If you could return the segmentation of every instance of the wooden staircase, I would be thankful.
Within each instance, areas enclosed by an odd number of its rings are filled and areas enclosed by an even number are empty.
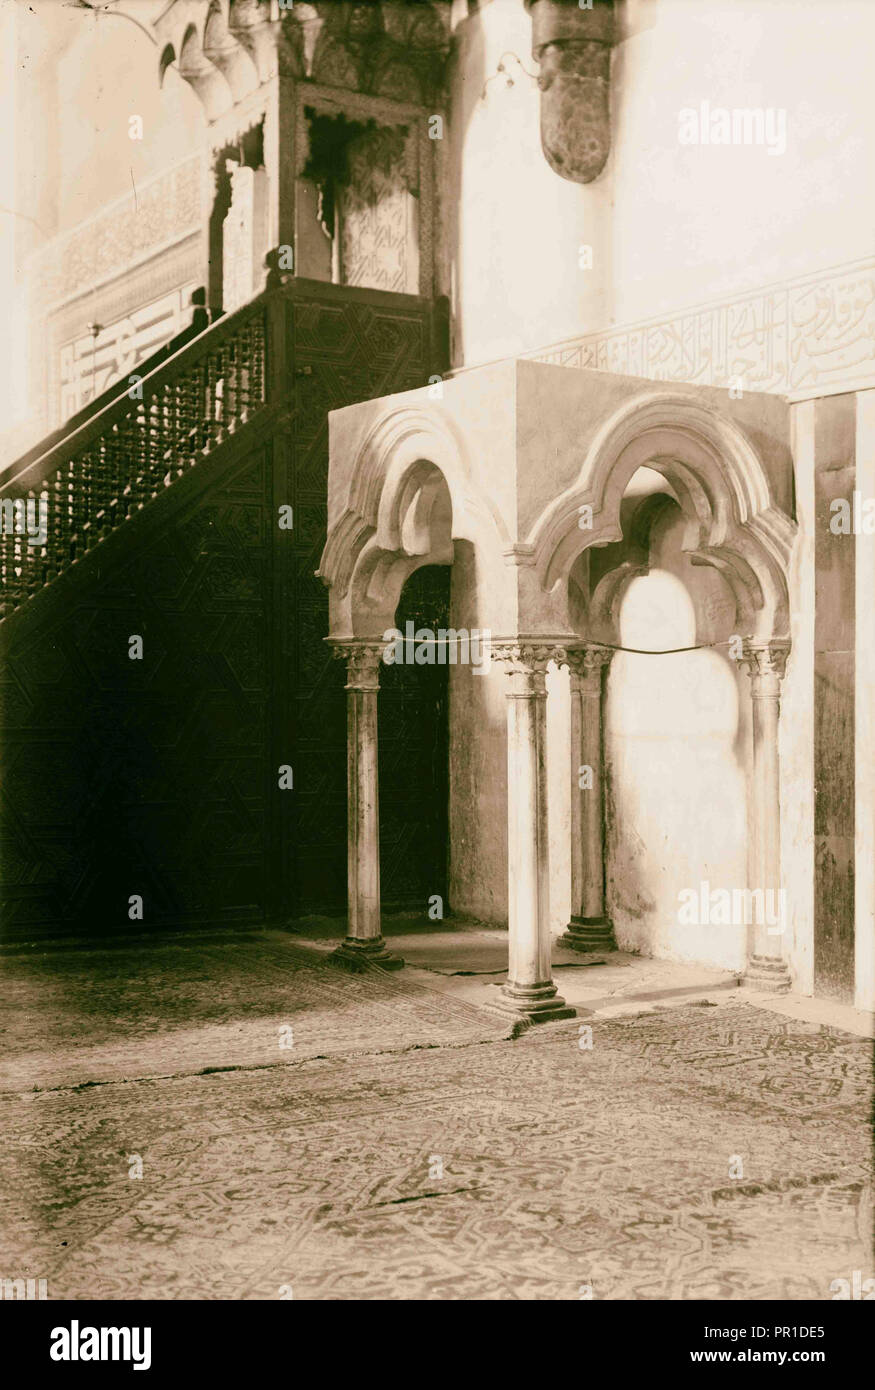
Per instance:
[[[266,406],[268,399],[266,365],[269,314],[276,298],[265,293],[230,316],[221,319],[105,404],[105,395],[74,427],[5,470],[0,490],[0,619],[8,617],[156,498],[177,479],[204,460]],[[30,545],[26,525],[29,504],[31,517],[45,516],[46,544]]]
[[[346,736],[344,673],[323,640],[328,630],[328,593],[316,576],[327,523],[328,412],[358,401],[423,386],[446,367],[446,308],[427,299],[290,278],[141,366],[142,381],[117,385],[0,475],[0,598],[0,939],[3,943],[284,920],[304,912],[343,911],[345,902]],[[445,827],[435,825],[436,808],[447,809],[432,771],[446,722],[445,696],[406,666],[387,679],[382,699],[384,901],[420,906],[431,892],[445,893]],[[421,621],[436,627],[448,601],[448,570],[421,574],[409,600]],[[45,508],[46,544],[31,545],[21,520],[28,504]],[[279,789],[277,768],[294,766],[294,792]],[[142,926],[127,913],[131,893],[144,899]],[[142,636],[145,659],[129,660],[129,635]],[[293,530],[277,524],[280,506],[293,507]]]

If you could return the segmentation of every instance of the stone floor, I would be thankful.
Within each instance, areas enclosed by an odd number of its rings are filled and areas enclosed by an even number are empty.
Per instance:
[[[510,1036],[509,1020],[488,1009],[493,942],[457,940],[464,976],[453,973],[453,942],[404,926],[426,954],[398,975],[347,975],[326,962],[320,924],[306,923],[303,937],[268,931],[12,953],[2,957],[0,1115],[6,1157],[0,1200],[0,1277],[46,1278],[52,1298],[543,1299],[660,1299],[831,1298],[831,1281],[873,1274],[870,1160],[871,1043],[835,1027],[776,1012],[787,1001],[753,1000],[720,973],[612,955],[602,966],[570,962],[556,970],[583,992],[579,1018]]]

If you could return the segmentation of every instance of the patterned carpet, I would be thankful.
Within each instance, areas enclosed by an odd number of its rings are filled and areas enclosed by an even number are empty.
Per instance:
[[[159,938],[141,947],[128,943],[112,948],[77,948],[1,957],[0,1092],[197,1072],[209,1067],[268,1066],[314,1057],[430,1046],[462,1045],[509,1036],[513,1026],[507,1019],[425,991],[398,974],[349,975],[278,930],[180,939]]]
[[[0,1096],[0,1119],[6,1139],[6,1176],[0,1206],[4,1277],[46,1277],[52,1298],[371,1299],[579,1299],[590,1285],[594,1299],[829,1299],[832,1279],[872,1275],[870,1156],[871,1043],[732,1000],[715,1008],[690,1006],[593,1023],[592,1050],[580,1049],[577,1021],[528,1032],[516,1040],[484,1041],[496,1021],[478,1013],[479,1041],[460,1046],[461,1017],[445,1013],[452,1000],[432,999],[456,1045],[328,1056],[247,1070],[224,1071]],[[362,1035],[360,1017],[375,1008],[368,991],[397,986],[397,981],[338,975],[333,1037]],[[132,1154],[142,1158],[143,1178],[129,1178]],[[409,997],[407,1037],[418,1005]],[[309,971],[298,963],[298,986]]]

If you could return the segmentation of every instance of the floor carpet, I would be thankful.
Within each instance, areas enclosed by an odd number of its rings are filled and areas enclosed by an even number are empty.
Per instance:
[[[0,1095],[6,1178],[0,1200],[4,1277],[46,1277],[51,1298],[294,1299],[831,1299],[831,1281],[872,1274],[870,1151],[871,1043],[821,1026],[792,1021],[732,999],[716,1007],[683,1006],[621,1019],[558,1024],[505,1041],[291,1061],[279,1066]],[[340,977],[352,1016],[364,1015],[360,977]]]
[[[197,1072],[210,1067],[269,1066],[305,1058],[434,1046],[456,1046],[510,1036],[512,1021],[459,1001],[440,997],[400,975],[372,970],[352,977],[318,953],[278,931],[157,939],[147,943],[10,954],[0,957],[0,1090],[26,1090]]]

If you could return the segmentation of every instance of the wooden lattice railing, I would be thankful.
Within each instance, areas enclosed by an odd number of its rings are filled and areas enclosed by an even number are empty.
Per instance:
[[[120,386],[120,395],[34,460],[8,471],[0,488],[0,616],[6,616],[61,574],[247,422],[267,401],[266,367],[269,295],[263,295],[208,329],[128,390]]]

